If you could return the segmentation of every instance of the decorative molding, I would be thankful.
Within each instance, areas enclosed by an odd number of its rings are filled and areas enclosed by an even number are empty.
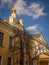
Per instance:
[[[2,30],[10,34],[15,35],[9,31],[4,29],[0,27],[0,30]]]

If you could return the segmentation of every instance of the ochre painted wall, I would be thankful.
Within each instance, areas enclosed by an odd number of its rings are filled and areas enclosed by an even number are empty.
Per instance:
[[[12,37],[13,35],[12,34],[13,34],[13,30],[11,28],[1,23],[0,23],[0,32],[4,33],[4,38],[3,38],[3,46],[2,47],[0,47],[0,56],[2,56],[2,65],[7,65],[7,59],[8,57],[13,57],[11,56],[12,53],[10,52],[8,47],[9,46],[9,36],[11,36]],[[12,61],[13,62],[13,60]],[[10,33],[9,33],[10,32]],[[12,33],[12,34],[11,33]],[[13,64],[13,63],[12,63]]]

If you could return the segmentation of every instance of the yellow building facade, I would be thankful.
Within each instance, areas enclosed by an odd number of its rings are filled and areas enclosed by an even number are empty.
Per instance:
[[[0,20],[0,65],[22,65],[23,62],[23,65],[25,65],[29,63],[30,61],[31,63],[31,58],[29,58],[33,55],[30,53],[32,53],[29,49],[29,47],[33,46],[31,45],[30,44],[31,43],[32,43],[28,37],[30,36],[26,34],[24,34],[24,31],[20,31],[18,32],[17,28],[10,26],[10,24],[6,23],[8,21],[5,22],[4,20]],[[27,49],[28,43],[29,44],[30,45]],[[21,33],[21,34],[20,35],[20,33]]]
[[[24,27],[23,27],[23,24],[21,19],[16,19],[16,10],[15,9],[12,9],[12,13],[11,13],[11,16],[9,17],[9,20],[2,20],[2,19],[0,19],[0,65],[23,65],[23,64],[26,65],[28,61],[29,58],[28,52],[26,52],[26,44],[28,43],[26,41],[28,41],[27,36],[26,35],[24,35]],[[24,43],[25,43],[25,44]],[[24,44],[24,45],[23,45]]]
[[[34,45],[32,46],[34,46],[33,50],[34,48],[33,52],[36,52],[32,54],[34,54],[34,58],[32,59],[33,61],[33,65],[49,65],[49,48],[46,42],[41,34],[36,34],[34,35],[33,36],[33,41]]]
[[[11,60],[12,57],[11,57],[11,53],[9,52],[9,46],[10,46],[10,38],[12,39],[12,37],[13,37],[14,33],[13,33],[13,29],[12,29],[13,28],[5,24],[5,22],[1,20],[0,20],[0,56],[1,56],[1,60],[0,60],[1,62],[0,62],[1,65],[7,65],[8,62],[8,57]],[[14,62],[12,61],[12,62]],[[2,61],[1,60],[2,60]],[[13,65],[13,64],[12,65]]]
[[[14,7],[12,10],[11,17],[10,15],[9,20],[4,20],[0,19],[0,65],[44,65],[48,65],[49,60],[49,56],[47,54],[47,56],[44,54],[40,54],[43,53],[43,50],[46,54],[46,50],[48,46],[47,45],[41,34],[29,35],[31,34],[26,33],[26,30],[25,32],[23,24],[22,19],[16,19],[16,10]],[[46,61],[48,60],[47,64],[44,60],[43,62],[42,58],[43,60],[43,56],[45,61],[45,59],[46,57]],[[45,64],[43,63],[45,62]],[[49,49],[48,50],[49,52]]]

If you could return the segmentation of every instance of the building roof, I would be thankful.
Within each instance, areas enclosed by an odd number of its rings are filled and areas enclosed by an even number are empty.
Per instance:
[[[32,34],[32,39],[33,39],[37,41],[42,45],[48,46],[47,45],[47,44],[45,40],[46,39],[44,39],[42,34]]]
[[[14,25],[9,24],[9,20],[6,20],[0,19],[0,22],[4,24],[5,25],[6,25],[11,28],[16,30],[17,29],[22,30],[20,29],[24,27],[19,24],[20,23],[12,24]],[[16,21],[19,21],[17,18]]]

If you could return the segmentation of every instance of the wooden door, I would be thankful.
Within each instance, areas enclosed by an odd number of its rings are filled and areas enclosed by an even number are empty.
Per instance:
[[[40,61],[40,65],[48,65],[48,62],[44,61]]]

